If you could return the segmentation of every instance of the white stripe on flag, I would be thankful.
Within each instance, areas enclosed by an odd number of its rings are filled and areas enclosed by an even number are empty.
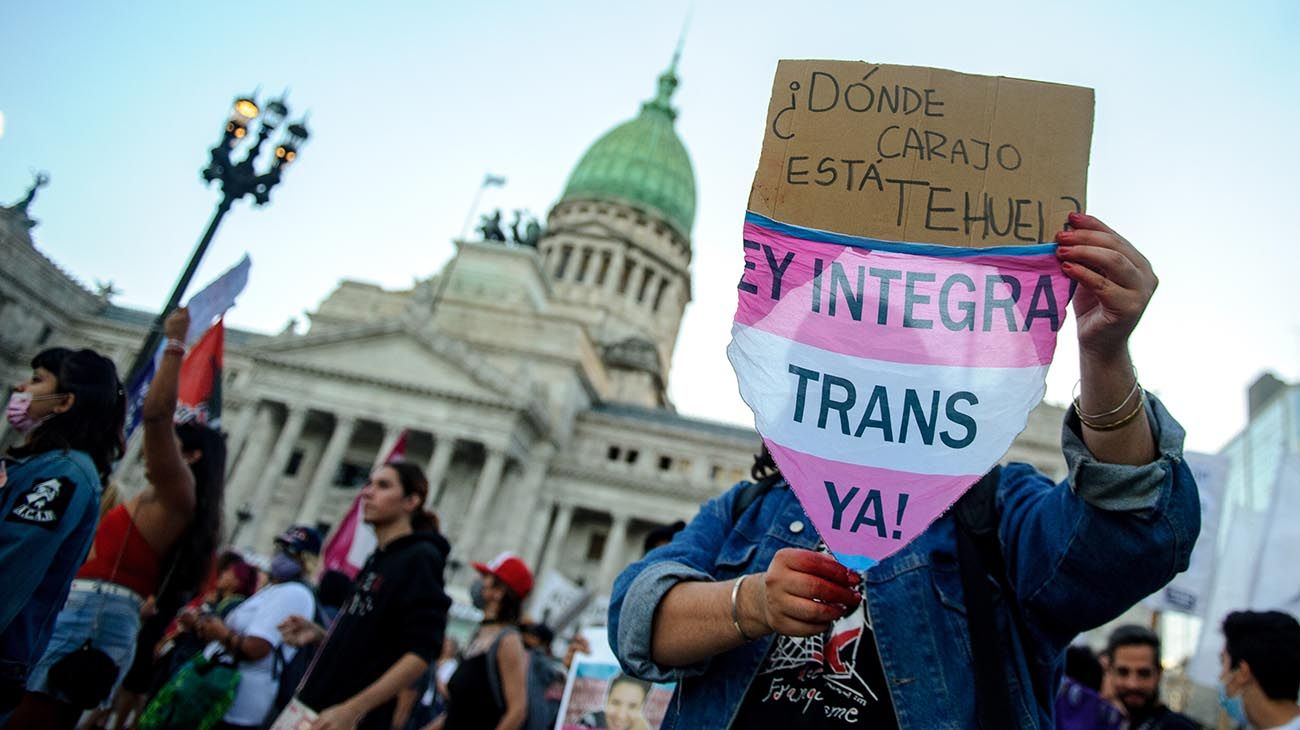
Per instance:
[[[1021,368],[977,368],[893,363],[849,356],[806,345],[749,326],[734,324],[728,355],[737,373],[742,397],[756,414],[756,428],[765,437],[785,447],[830,460],[918,474],[951,475],[981,474],[1004,455],[1044,393],[1047,365]],[[835,405],[850,401],[846,381],[854,389],[852,405],[836,409]],[[791,372],[791,365],[809,372],[803,376]],[[881,400],[887,401],[889,417],[885,419]],[[876,393],[884,395],[866,412]],[[889,426],[872,425],[867,421],[887,422]]]

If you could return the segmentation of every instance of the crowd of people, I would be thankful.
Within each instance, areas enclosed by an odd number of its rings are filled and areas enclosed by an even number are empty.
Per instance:
[[[564,663],[548,655],[554,637],[545,626],[524,623],[522,607],[532,589],[533,575],[521,559],[509,553],[476,567],[482,576],[473,593],[485,620],[462,652],[445,633],[449,605],[443,571],[451,548],[426,504],[430,486],[421,468],[408,463],[386,463],[375,470],[361,490],[362,518],[375,530],[378,546],[354,579],[335,570],[316,576],[323,536],[312,526],[292,525],[275,538],[269,564],[260,569],[238,552],[218,550],[226,460],[223,436],[198,422],[174,423],[188,314],[180,308],[165,320],[167,343],[141,411],[147,486],[123,502],[109,485],[113,465],[124,453],[125,394],[112,361],[90,350],[47,349],[33,358],[31,379],[14,387],[7,419],[24,440],[5,454],[0,479],[0,563],[7,588],[0,600],[0,728],[132,727],[237,730],[268,727],[295,705],[311,709],[314,729],[525,727],[530,675],[550,665],[552,688],[563,689]]]
[[[1128,727],[1137,730],[1196,726],[1160,703],[1161,649],[1158,636],[1141,626],[1116,629],[1100,658],[1071,645],[1080,633],[1110,621],[1184,569],[1200,528],[1196,483],[1181,456],[1183,431],[1161,403],[1138,385],[1126,344],[1156,285],[1149,264],[1131,244],[1093,217],[1071,216],[1071,229],[1058,236],[1064,271],[1080,286],[1074,299],[1081,361],[1080,395],[1062,428],[1069,478],[1060,486],[1025,464],[996,467],[917,539],[870,571],[852,572],[830,556],[766,448],[756,458],[753,477],[703,505],[695,519],[651,534],[645,555],[616,579],[608,616],[610,643],[624,671],[608,685],[604,707],[575,720],[580,727],[647,728],[643,709],[653,683],[677,683],[662,728]],[[450,603],[443,576],[451,548],[428,504],[429,482],[418,466],[393,462],[376,467],[361,491],[362,518],[376,531],[377,548],[355,577],[316,570],[323,537],[312,526],[290,526],[275,538],[270,562],[261,570],[240,553],[219,550],[226,453],[221,433],[199,423],[173,423],[188,314],[181,308],[165,320],[168,340],[141,412],[147,485],[120,504],[107,484],[124,448],[125,395],[112,361],[89,350],[49,349],[33,358],[31,378],[13,388],[7,419],[23,440],[5,453],[0,477],[0,728],[104,727],[249,729],[270,727],[279,717],[310,713],[312,730],[365,730],[553,727],[568,660],[552,656],[553,632],[525,618],[535,579],[521,557],[508,553],[479,564],[470,595],[483,620],[463,647],[445,634]],[[1235,723],[1263,728],[1300,728],[1300,625],[1287,614],[1240,612],[1223,622],[1221,705]]]

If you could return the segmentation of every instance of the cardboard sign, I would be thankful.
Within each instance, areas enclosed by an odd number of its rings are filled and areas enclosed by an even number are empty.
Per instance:
[[[977,76],[939,69],[839,61],[783,60],[778,64],[765,126],[763,147],[748,206],[750,211],[785,223],[885,240],[979,247],[1050,241],[1070,211],[1084,210],[1094,101],[1092,89],[1001,77]]]
[[[289,703],[269,728],[269,730],[309,730],[319,715],[295,697]]]
[[[761,157],[744,226],[744,265],[728,354],[761,436],[829,550],[848,567],[864,571],[900,549],[922,532],[1002,457],[1045,392],[1045,379],[1073,289],[1048,243],[1069,212],[1083,207],[1093,97],[1090,90],[927,69],[806,61],[780,63]]]

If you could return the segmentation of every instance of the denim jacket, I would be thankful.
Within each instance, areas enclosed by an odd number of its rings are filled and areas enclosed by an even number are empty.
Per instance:
[[[1157,460],[1141,467],[1099,463],[1084,445],[1072,410],[1063,426],[1063,449],[1070,472],[1059,486],[1025,463],[1003,467],[996,493],[998,536],[1013,597],[995,604],[1001,638],[1015,650],[1005,652],[1007,691],[1020,727],[1052,728],[1052,694],[1060,679],[1064,649],[1078,633],[1109,621],[1186,569],[1201,524],[1196,484],[1182,457],[1183,429],[1152,396],[1147,408],[1159,452]],[[673,668],[656,663],[651,656],[652,619],[662,597],[680,581],[721,581],[764,570],[780,548],[816,548],[820,539],[790,489],[773,489],[732,524],[732,505],[744,482],[709,502],[671,544],[658,548],[626,569],[616,581],[609,610],[610,640],[625,671],[646,680],[679,682],[662,728],[728,728],[773,642],[770,635],[689,667]],[[955,522],[950,512],[934,522],[920,537],[866,572],[866,602],[900,729],[978,728],[972,653],[956,544]]]
[[[0,690],[24,684],[31,666],[43,655],[56,619],[68,596],[70,583],[89,552],[97,523],[102,484],[91,458],[85,452],[53,450],[21,459],[5,459],[7,482],[0,490],[0,572],[5,576],[0,594]]]

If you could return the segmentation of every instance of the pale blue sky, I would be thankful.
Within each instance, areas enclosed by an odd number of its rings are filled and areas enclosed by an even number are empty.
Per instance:
[[[484,172],[506,175],[508,186],[488,192],[483,204],[546,213],[584,149],[604,131],[634,115],[668,61],[691,3],[672,0],[652,4],[599,2],[511,3],[10,3],[0,16],[0,201],[18,199],[36,168],[53,176],[33,207],[38,247],[84,283],[112,279],[123,291],[118,303],[151,308],[161,305],[209,216],[217,195],[197,177],[233,97],[260,84],[265,94],[291,85],[294,112],[310,109],[313,138],[265,210],[236,205],[199,273],[200,284],[250,251],[254,264],[249,290],[230,319],[234,325],[270,332],[315,306],[344,275],[398,288],[435,271],[447,260]],[[758,153],[772,74],[778,58],[840,58],[935,66],[1091,86],[1098,92],[1088,205],[1149,255],[1163,283],[1132,344],[1144,384],[1160,393],[1188,427],[1190,447],[1214,451],[1244,423],[1244,387],[1264,368],[1300,380],[1300,315],[1290,299],[1300,268],[1300,239],[1292,212],[1300,201],[1300,145],[1293,139],[1300,112],[1300,3],[831,3],[700,2],[696,1],[680,69],[678,130],[694,160],[698,187],[693,303],[687,311],[670,390],[682,412],[736,422],[750,421],[725,358],[740,263],[739,229]],[[1049,381],[1049,398],[1064,402],[1078,373],[1067,332]]]

